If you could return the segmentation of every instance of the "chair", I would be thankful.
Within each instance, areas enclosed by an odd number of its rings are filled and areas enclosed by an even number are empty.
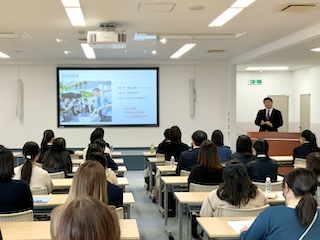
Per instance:
[[[272,182],[271,185],[272,191],[282,191],[282,181],[278,181],[276,182]],[[266,184],[262,182],[251,182],[263,191],[265,191],[265,188]]]
[[[191,172],[192,171],[183,170],[183,168],[180,172],[180,176],[189,176]]]
[[[123,207],[119,207],[115,209],[118,217],[118,219],[124,219],[124,211]]]
[[[58,179],[65,178],[65,172],[64,171],[60,171],[60,172],[49,173],[49,174],[51,177],[51,179]]]
[[[16,213],[4,214],[0,214],[0,222],[17,222],[28,221],[32,221],[34,220],[33,215],[33,210],[29,210],[25,211]]]
[[[295,158],[294,163],[294,168],[306,168],[306,159],[300,158]]]
[[[211,192],[213,190],[218,188],[220,186],[218,185],[205,185],[193,183],[190,183],[189,188],[189,192]]]
[[[42,188],[37,188],[31,189],[32,195],[44,195],[48,194],[47,188],[45,187],[40,187]]]
[[[214,213],[214,217],[227,217],[246,216],[256,216],[265,209],[271,205],[268,204],[261,207],[254,208],[248,209],[231,208],[220,206],[218,206],[216,211]]]

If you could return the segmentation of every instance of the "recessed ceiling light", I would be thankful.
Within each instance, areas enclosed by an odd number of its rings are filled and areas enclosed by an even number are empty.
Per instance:
[[[176,52],[172,55],[169,57],[175,59],[179,58],[184,54],[189,51],[195,46],[197,45],[194,43],[188,43],[190,44],[186,44],[182,47]]]
[[[156,53],[156,50],[154,50],[150,52],[154,55],[156,55],[157,51]]]
[[[0,52],[0,58],[9,58],[11,57],[6,54],[2,52]]]
[[[309,50],[315,52],[320,52],[320,47],[311,49]]]
[[[93,48],[91,48],[88,44],[84,43],[81,43],[81,46],[85,54],[88,59],[94,59],[96,58]]]
[[[271,67],[247,67],[246,70],[251,71],[280,71],[289,69],[289,67],[287,66],[275,66]]]
[[[161,38],[160,41],[162,44],[165,44],[167,40],[165,39],[167,38]]]
[[[64,51],[64,54],[67,55],[71,53],[70,51]]]

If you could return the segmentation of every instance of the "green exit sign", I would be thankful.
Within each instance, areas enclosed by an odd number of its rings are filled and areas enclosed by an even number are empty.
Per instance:
[[[262,85],[262,79],[249,79],[248,82],[249,85]]]

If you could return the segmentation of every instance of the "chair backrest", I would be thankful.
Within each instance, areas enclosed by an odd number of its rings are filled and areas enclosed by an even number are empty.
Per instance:
[[[211,192],[213,190],[218,188],[220,186],[218,185],[205,185],[193,183],[190,183],[189,188],[189,192]]]
[[[49,173],[49,174],[51,177],[51,179],[58,179],[65,178],[65,174],[64,171],[60,171],[60,172]]]
[[[276,182],[272,182],[271,185],[272,191],[282,191],[282,181],[278,181]],[[251,182],[254,184],[263,191],[265,191],[265,188],[266,184],[262,182]]]
[[[16,213],[4,214],[0,214],[0,222],[15,222],[28,221],[32,221],[34,220],[33,215],[33,210],[27,210],[29,211],[25,211]]]
[[[306,168],[306,159],[300,158],[295,158],[294,163],[294,168]]]
[[[180,176],[189,176],[191,172],[192,171],[183,170],[183,168],[180,172]]]
[[[47,188],[46,187],[43,187],[39,188],[35,188],[31,189],[32,195],[43,195],[48,194]]]
[[[123,207],[118,207],[117,209],[116,207],[116,211],[118,218],[119,219],[124,219],[124,211]]]
[[[229,208],[228,207],[218,206],[216,211],[214,213],[214,217],[227,217],[246,216],[256,216],[265,209],[271,205],[268,204],[261,207],[254,208],[250,209]]]

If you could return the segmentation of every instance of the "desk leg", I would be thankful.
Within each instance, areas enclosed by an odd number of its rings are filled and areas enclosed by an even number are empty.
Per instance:
[[[182,222],[183,220],[182,218],[183,206],[184,205],[179,202],[178,203],[178,213],[179,229],[179,240],[182,240],[183,238],[182,233],[183,235],[182,230]]]
[[[130,219],[130,211],[131,205],[130,204],[126,206],[126,219]]]
[[[163,198],[164,204],[164,212],[165,230],[169,237],[171,236],[171,231],[168,226],[167,221],[168,223],[168,194],[169,186],[166,184],[164,184],[164,200]]]

